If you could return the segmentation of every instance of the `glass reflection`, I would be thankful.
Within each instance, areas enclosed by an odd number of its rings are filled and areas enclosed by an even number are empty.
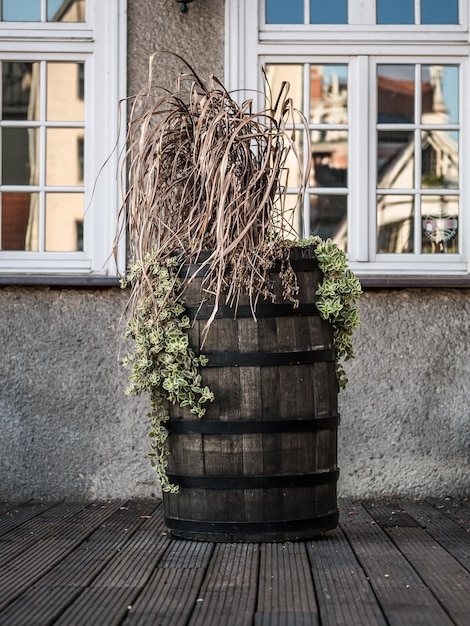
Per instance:
[[[421,24],[459,24],[458,11],[458,0],[431,0],[421,0]]]
[[[295,131],[294,146],[290,151],[286,161],[285,169],[283,171],[281,175],[281,186],[285,188],[292,187],[296,188],[300,187],[303,174],[303,165],[304,161],[303,154],[303,133],[299,131]]]
[[[84,197],[82,193],[46,193],[46,234],[45,243],[46,251],[61,252],[83,251]]]
[[[348,24],[347,9],[347,0],[328,0],[328,3],[323,0],[310,0],[310,24]]]
[[[409,253],[413,252],[414,232],[414,199],[412,195],[390,195],[377,195],[377,253]]]
[[[7,185],[37,185],[39,177],[39,157],[38,140],[39,138],[38,129],[28,128],[16,128],[4,127],[2,130],[2,184]]]
[[[283,222],[288,231],[283,234],[289,239],[299,239],[299,237],[303,236],[303,230],[302,225],[303,221],[302,208],[299,202],[298,194],[287,194],[285,198],[284,210],[283,214],[284,220]]]
[[[274,107],[284,81],[289,83],[289,90],[288,95],[292,100],[296,109],[302,110],[304,83],[303,65],[299,64],[267,64],[265,70],[268,83],[266,86],[267,107]],[[299,122],[301,117],[294,114],[294,119],[290,121]]]
[[[377,24],[414,24],[414,0],[395,0],[392,2],[389,0],[377,0]]]
[[[84,101],[83,76],[84,63],[49,62],[47,65],[47,119],[51,121],[84,121]]]
[[[304,0],[291,0],[287,2],[284,0],[266,0],[266,24],[304,24]]]
[[[310,68],[310,123],[335,124],[347,124],[348,75],[348,69],[347,65],[312,65]]]
[[[423,196],[421,203],[422,229],[422,253],[458,253],[458,231],[459,201],[456,196],[436,196]]]
[[[39,22],[41,19],[41,0],[3,0],[1,4],[2,8],[2,15],[1,17],[3,21],[34,22]]]
[[[77,129],[49,128],[46,133],[46,185],[55,185],[68,186],[81,184],[83,177],[83,164],[84,154],[83,129]]]
[[[310,195],[310,235],[318,235],[325,239],[330,238],[344,250],[347,250],[347,205],[348,201],[346,195],[338,195],[329,194],[325,195]]]
[[[38,251],[39,235],[39,198],[37,193],[13,192],[2,192],[1,231],[1,249],[5,250],[24,251]]]
[[[414,119],[414,107],[415,77],[413,65],[377,65],[377,87],[378,123],[413,123]]]
[[[459,186],[459,161],[458,132],[434,131],[424,131],[421,133],[422,173],[422,188],[434,188],[457,189]]]
[[[47,0],[47,20],[55,22],[85,22],[85,0]]]
[[[377,188],[400,189],[410,189],[414,187],[414,136],[413,132],[407,131],[378,131],[377,156]]]
[[[40,64],[36,62],[8,61],[2,61],[2,120],[39,120],[40,87]]]
[[[324,131],[312,131],[312,168],[310,178],[310,185],[313,187],[346,187],[348,183],[348,135],[347,131],[339,130],[328,130]]]
[[[421,89],[422,97],[422,123],[457,124],[459,121],[459,70],[457,66],[448,66],[436,65],[432,66],[422,65]]]

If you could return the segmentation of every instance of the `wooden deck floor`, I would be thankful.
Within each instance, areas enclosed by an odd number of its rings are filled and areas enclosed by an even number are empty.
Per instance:
[[[161,502],[134,501],[122,502],[0,503],[0,625],[5,626],[73,625],[234,626],[381,625],[470,626],[470,502],[447,500],[350,502],[340,501],[340,528],[317,540],[279,544],[219,544],[170,539],[164,531]]]

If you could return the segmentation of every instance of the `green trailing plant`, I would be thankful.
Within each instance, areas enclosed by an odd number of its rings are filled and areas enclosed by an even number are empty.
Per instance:
[[[140,300],[128,324],[125,336],[133,340],[135,349],[124,358],[123,363],[131,368],[127,393],[137,395],[147,391],[150,395],[151,412],[147,415],[152,420],[149,435],[151,451],[149,455],[163,489],[174,492],[178,489],[169,482],[166,473],[168,451],[166,444],[168,433],[164,426],[169,417],[167,406],[170,402],[187,408],[201,419],[205,413],[204,403],[213,400],[213,395],[207,386],[202,386],[202,379],[199,369],[208,362],[203,355],[196,356],[189,344],[187,331],[191,321],[184,314],[184,308],[179,295],[182,284],[177,275],[176,259],[168,256],[162,263],[151,254],[147,254],[143,262],[135,263],[129,274],[122,282],[123,288],[140,280],[146,267],[146,277]]]
[[[356,302],[362,292],[360,282],[354,274],[348,267],[346,255],[330,238],[324,241],[319,237],[313,237],[310,241],[315,247],[315,254],[324,277],[316,292],[319,297],[316,305],[322,317],[330,322],[333,332],[333,337],[336,359],[336,371],[339,387],[345,388],[348,381],[342,362],[348,360],[354,356],[351,338],[354,330],[360,323]]]

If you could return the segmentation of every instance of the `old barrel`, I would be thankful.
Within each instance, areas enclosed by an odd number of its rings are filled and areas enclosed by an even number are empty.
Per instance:
[[[207,413],[201,420],[179,406],[171,406],[168,425],[170,452],[168,470],[170,480],[181,487],[178,494],[164,493],[165,524],[173,536],[197,540],[232,542],[267,542],[306,539],[336,527],[338,518],[337,501],[337,430],[339,419],[337,408],[338,389],[330,324],[321,319],[315,305],[317,287],[322,276],[311,248],[295,248],[292,252],[292,265],[297,274],[300,288],[298,309],[283,299],[278,273],[272,273],[277,297],[275,304],[264,301],[257,306],[255,321],[248,303],[241,304],[236,311],[227,307],[221,307],[211,327],[202,351],[209,359],[208,366],[202,369],[203,381],[215,393],[215,401],[207,405]],[[191,284],[186,295],[187,312],[195,321],[189,335],[192,346],[199,353],[202,330],[212,310],[211,305],[199,307],[201,278],[196,278]]]

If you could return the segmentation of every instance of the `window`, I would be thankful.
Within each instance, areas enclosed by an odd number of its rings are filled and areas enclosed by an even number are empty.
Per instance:
[[[119,196],[116,176],[118,152],[115,147],[119,121],[118,103],[125,90],[123,32],[124,0],[1,0],[0,5],[0,74],[1,78],[0,123],[0,273],[56,274],[116,276],[116,267],[111,255]]]
[[[296,207],[298,228],[304,237],[314,233],[331,238],[347,251],[351,267],[360,274],[465,275],[468,271],[468,237],[470,222],[470,180],[463,173],[469,168],[470,130],[469,107],[462,104],[470,96],[468,6],[466,0],[398,0],[392,4],[386,0],[296,0],[288,4],[280,0],[239,0],[227,3],[227,74],[230,89],[242,88],[244,97],[258,98],[258,106],[263,107],[263,68],[274,92],[287,79],[293,101],[308,121],[308,130],[296,131],[297,149],[305,157],[310,145],[312,164],[304,206]],[[294,202],[298,182],[292,172],[284,183]]]

